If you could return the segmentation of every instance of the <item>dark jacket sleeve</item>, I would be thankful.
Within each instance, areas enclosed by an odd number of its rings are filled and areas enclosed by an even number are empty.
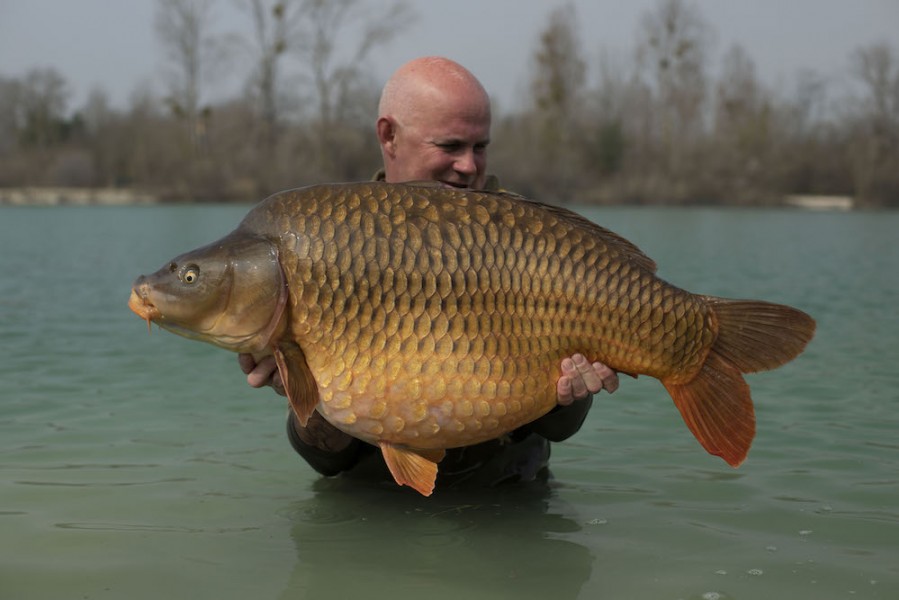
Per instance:
[[[315,471],[326,476],[334,476],[355,466],[359,460],[360,450],[363,442],[354,438],[347,447],[337,452],[328,451],[306,443],[301,440],[295,428],[295,416],[293,411],[289,411],[287,421],[287,434],[292,447]]]
[[[558,406],[542,417],[533,422],[528,426],[532,432],[537,434],[552,442],[560,442],[569,438],[581,428],[592,405],[593,397],[583,400],[578,400],[567,406]]]

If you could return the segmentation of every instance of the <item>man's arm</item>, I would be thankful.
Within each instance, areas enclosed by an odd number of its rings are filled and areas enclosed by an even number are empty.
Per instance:
[[[348,435],[336,428],[325,420],[318,411],[314,411],[304,427],[299,424],[292,410],[288,412],[287,427],[288,438],[295,451],[317,472],[326,476],[334,476],[355,466],[359,459],[359,453],[363,442]]]

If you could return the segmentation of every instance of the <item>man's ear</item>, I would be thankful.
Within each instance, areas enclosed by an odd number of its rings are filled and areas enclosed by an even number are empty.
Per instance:
[[[376,126],[378,139],[382,148],[391,156],[395,155],[396,135],[396,124],[390,117],[380,117],[377,121]]]

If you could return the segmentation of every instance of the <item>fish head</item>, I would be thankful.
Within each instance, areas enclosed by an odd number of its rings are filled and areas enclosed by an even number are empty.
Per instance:
[[[283,324],[283,315],[287,297],[286,281],[278,258],[277,246],[266,238],[235,232],[218,241],[176,257],[154,273],[138,277],[132,287],[129,308],[143,319],[181,336],[202,341],[237,352],[257,352],[266,348]]]

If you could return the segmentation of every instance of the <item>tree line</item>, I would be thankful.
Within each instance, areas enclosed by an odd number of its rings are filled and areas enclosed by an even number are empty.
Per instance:
[[[832,79],[810,70],[800,71],[787,85],[772,89],[758,77],[752,57],[738,45],[715,54],[715,33],[698,8],[684,0],[661,0],[642,16],[631,48],[619,56],[603,49],[592,62],[578,33],[576,9],[570,5],[551,11],[533,45],[529,74],[529,101],[513,110],[495,114],[489,165],[506,187],[532,197],[562,202],[767,205],[780,203],[786,194],[853,196],[857,206],[899,206],[899,54],[883,41],[854,49],[839,77],[850,83],[835,92]],[[377,13],[363,0],[236,0],[244,15],[245,31],[229,32],[216,28],[216,0],[157,0],[155,27],[169,67],[162,87],[136,89],[126,109],[113,108],[104,90],[95,88],[81,107],[71,111],[69,83],[53,68],[34,69],[19,78],[0,76],[0,187],[47,186],[134,188],[168,201],[253,201],[277,190],[313,183],[368,179],[381,163],[373,128],[380,86],[367,72],[368,59],[417,17],[406,2],[398,0],[390,10]],[[243,92],[222,100],[210,101],[210,85],[236,64],[247,65]]]

